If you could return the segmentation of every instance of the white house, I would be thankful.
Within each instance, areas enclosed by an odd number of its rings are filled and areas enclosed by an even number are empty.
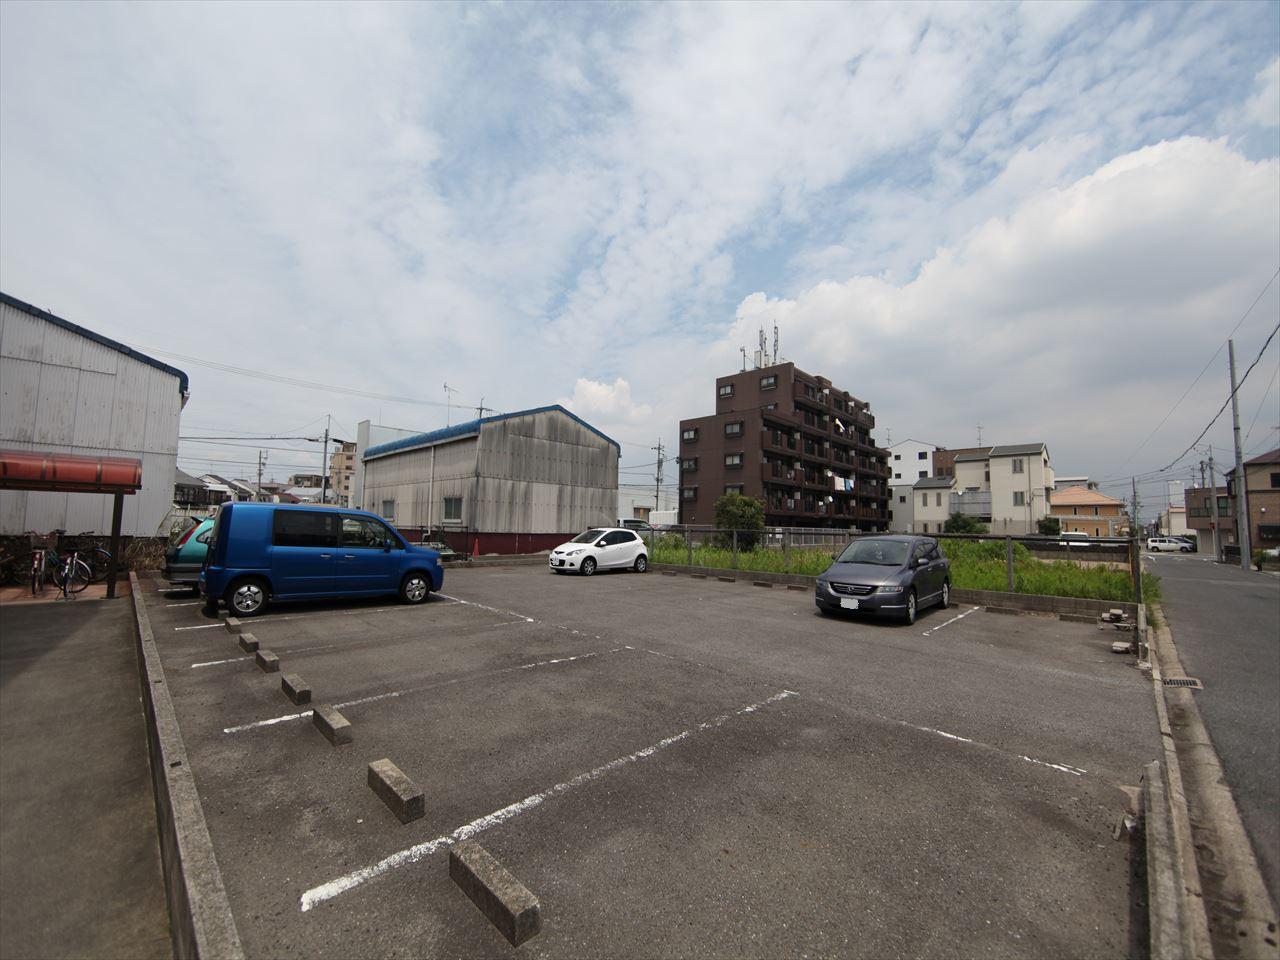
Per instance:
[[[888,463],[890,470],[888,485],[890,489],[889,506],[890,518],[889,529],[898,532],[918,532],[914,509],[919,497],[913,495],[914,485],[918,480],[936,475],[934,454],[941,448],[937,445],[910,439],[905,439],[889,446],[890,455]]]

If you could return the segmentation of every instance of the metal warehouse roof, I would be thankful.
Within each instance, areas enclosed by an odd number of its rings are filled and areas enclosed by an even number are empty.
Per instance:
[[[395,440],[371,447],[364,452],[363,459],[367,460],[436,444],[445,441],[478,434],[482,425],[494,423],[513,418],[554,411],[564,414],[620,450],[618,442],[609,437],[559,404],[555,404],[469,421],[437,430]]]
[[[119,342],[89,330],[0,291],[0,302],[39,318],[94,341],[178,378],[180,393],[187,394],[189,389],[189,379],[185,372],[139,352]]]
[[[990,453],[990,457],[1015,456],[1025,456],[1039,453],[1045,449],[1045,443],[1031,443],[1029,444],[1022,444],[999,446],[993,447]]]
[[[917,480],[913,485],[913,489],[938,489],[949,488],[955,484],[955,477],[927,477]]]

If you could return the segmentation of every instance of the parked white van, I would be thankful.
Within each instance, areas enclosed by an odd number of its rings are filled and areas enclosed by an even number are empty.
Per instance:
[[[1152,552],[1191,552],[1193,548],[1187,541],[1171,537],[1151,537],[1147,542],[1147,549]]]

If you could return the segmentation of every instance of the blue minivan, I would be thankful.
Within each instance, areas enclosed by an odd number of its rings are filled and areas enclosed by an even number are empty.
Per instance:
[[[213,528],[213,535],[197,586],[213,610],[223,600],[234,617],[250,617],[262,612],[270,601],[398,594],[405,603],[418,604],[443,587],[443,571],[437,552],[409,544],[374,513],[332,507],[232,501],[221,506]]]

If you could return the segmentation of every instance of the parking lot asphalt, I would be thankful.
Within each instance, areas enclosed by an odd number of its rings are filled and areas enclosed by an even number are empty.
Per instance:
[[[281,606],[245,626],[313,689],[316,704],[337,704],[353,725],[353,743],[333,748],[280,690],[280,675],[263,673],[199,604],[148,581],[147,605],[239,932],[250,956],[495,955],[512,949],[447,876],[447,846],[472,835],[542,901],[543,932],[518,949],[531,956],[887,956],[1113,956],[1130,950],[1128,849],[1110,834],[1124,802],[1118,785],[1134,783],[1159,749],[1149,682],[1109,648],[1113,636],[1089,625],[991,614],[968,606],[926,612],[914,627],[817,615],[809,593],[654,574],[562,577],[530,566],[448,571],[444,592],[419,608],[375,602]],[[366,785],[367,765],[388,757],[426,791],[426,817],[403,825]]]

